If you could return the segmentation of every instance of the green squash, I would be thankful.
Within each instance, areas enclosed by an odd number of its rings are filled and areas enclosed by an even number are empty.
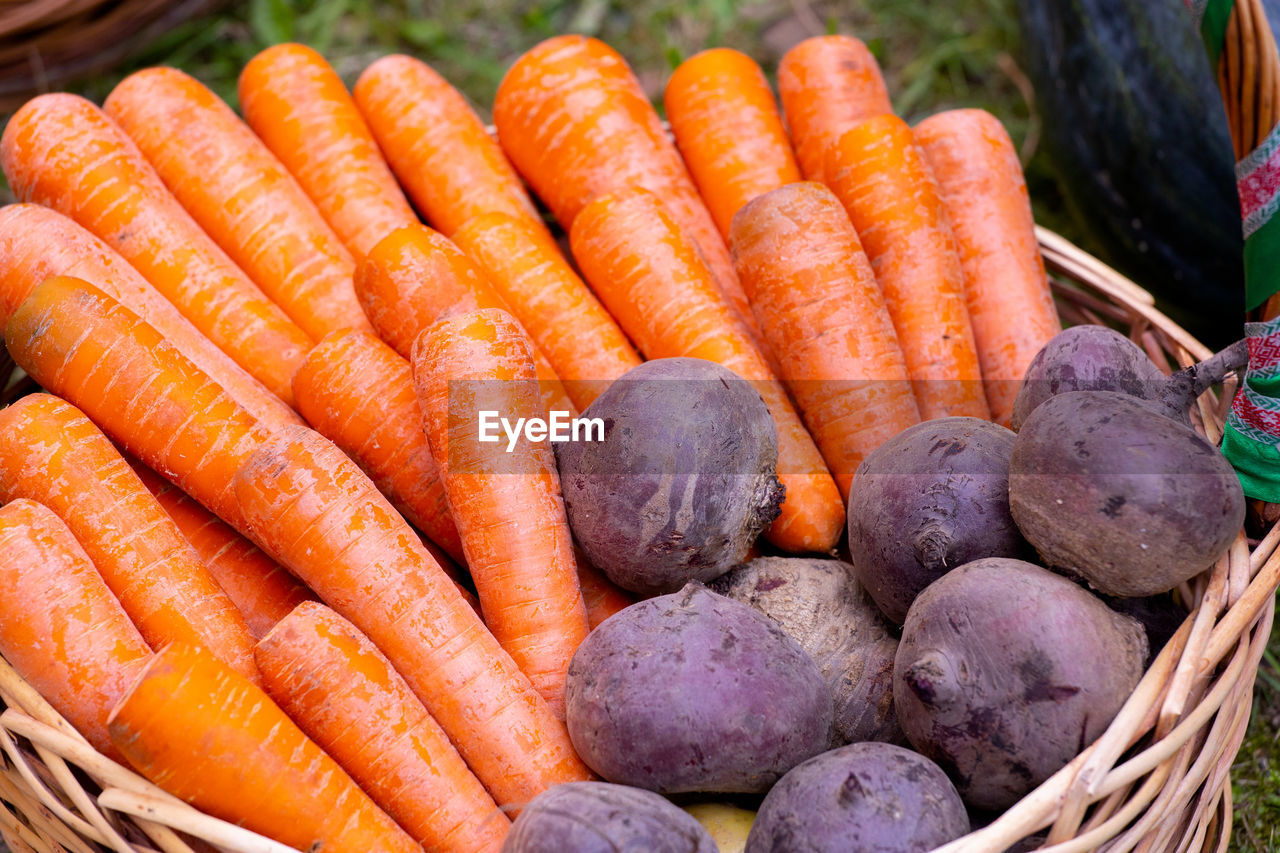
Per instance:
[[[1241,225],[1231,146],[1221,99],[1202,44],[1184,0],[1018,0],[1026,70],[1036,89],[1038,111],[1043,119],[1043,143],[1073,214],[1107,260],[1153,292],[1170,313],[1208,344],[1223,344],[1240,337],[1244,308]]]

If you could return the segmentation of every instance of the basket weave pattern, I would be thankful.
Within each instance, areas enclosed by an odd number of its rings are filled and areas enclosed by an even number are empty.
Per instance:
[[[1231,821],[1229,769],[1245,734],[1251,708],[1254,676],[1270,633],[1280,569],[1280,525],[1252,543],[1241,533],[1225,558],[1177,591],[1193,612],[1159,655],[1106,733],[1078,757],[989,826],[939,849],[940,853],[1001,853],[1021,838],[1045,832],[1045,849],[1060,853],[1098,849],[1113,851],[1226,851]],[[0,834],[14,851],[131,851],[155,849],[171,853],[191,853],[196,838],[232,851],[275,853],[289,848],[196,811],[95,751],[1,659],[0,662]],[[1064,322],[1105,324],[1124,331],[1169,372],[1209,356],[1204,346],[1154,308],[1151,295],[1053,233],[1040,228],[1040,241]],[[1192,420],[1211,441],[1218,440],[1235,378],[1221,392],[1202,395]],[[5,383],[8,395],[22,393],[28,385]]]

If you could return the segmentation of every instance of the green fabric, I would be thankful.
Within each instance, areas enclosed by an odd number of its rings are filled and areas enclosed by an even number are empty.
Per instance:
[[[1280,451],[1274,444],[1264,443],[1244,435],[1228,424],[1224,432],[1222,451],[1235,468],[1245,494],[1249,497],[1272,503],[1280,503]]]
[[[1234,0],[1208,0],[1201,23],[1201,35],[1216,79],[1218,66],[1223,48],[1228,23],[1234,7]]]
[[[1252,310],[1260,306],[1280,289],[1280,216],[1274,216],[1245,240],[1244,247],[1245,286],[1246,294],[1246,310]]]

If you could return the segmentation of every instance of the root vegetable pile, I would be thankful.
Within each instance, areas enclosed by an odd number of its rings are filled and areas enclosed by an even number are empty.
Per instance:
[[[0,140],[0,164],[20,202],[0,210],[0,325],[10,357],[42,389],[0,410],[0,654],[96,749],[205,811],[303,851],[784,851],[927,851],[1024,796],[1104,731],[1188,602],[1177,593],[1238,540],[1245,507],[1238,480],[1219,452],[1191,427],[1194,398],[1244,363],[1239,347],[1171,377],[1128,339],[1098,325],[1060,331],[1014,146],[996,118],[977,110],[948,111],[911,127],[895,115],[872,53],[849,35],[806,39],[782,58],[776,99],[760,66],[735,50],[710,49],[677,68],[665,93],[669,132],[620,53],[591,37],[563,34],[520,56],[497,89],[491,135],[457,89],[418,58],[389,55],[367,67],[351,93],[321,55],[301,45],[276,45],[250,61],[239,82],[244,121],[199,81],[176,69],[150,68],[123,80],[100,107],[68,93],[39,96],[14,115]]]

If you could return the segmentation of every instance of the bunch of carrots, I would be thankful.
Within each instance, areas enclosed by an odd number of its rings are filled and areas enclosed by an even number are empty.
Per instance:
[[[633,601],[584,561],[572,543],[551,446],[469,443],[481,405],[519,417],[582,411],[614,380],[645,359],[684,355],[712,360],[755,382],[776,421],[785,504],[765,539],[783,552],[833,552],[845,526],[844,496],[861,460],[884,440],[923,418],[962,415],[1008,422],[1017,383],[1033,354],[1059,329],[1014,148],[997,119],[973,109],[941,113],[912,128],[894,115],[876,62],[858,39],[832,35],[799,43],[779,67],[780,106],[759,66],[735,50],[711,49],[681,64],[664,93],[669,133],[621,55],[596,39],[562,35],[536,46],[514,63],[497,91],[492,135],[463,97],[422,61],[390,55],[368,66],[350,93],[321,55],[301,45],[276,45],[251,60],[238,81],[243,120],[198,81],[172,68],[144,69],[121,82],[101,107],[68,93],[38,96],[12,117],[0,142],[0,165],[21,202],[0,210],[0,321],[10,357],[43,388],[0,411],[0,655],[100,751],[210,814],[303,850],[497,850],[517,809],[552,784],[591,778],[565,733],[563,685],[569,659],[590,628]]]

